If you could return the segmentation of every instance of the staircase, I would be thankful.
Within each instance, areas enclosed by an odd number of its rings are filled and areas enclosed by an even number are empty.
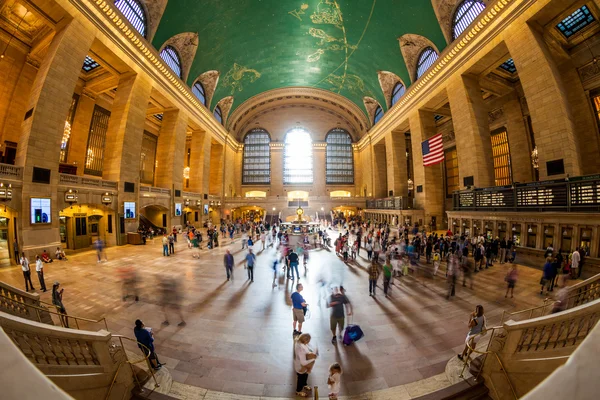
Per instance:
[[[165,228],[161,227],[158,226],[154,224],[146,217],[140,213],[139,216],[139,225],[145,230],[153,229],[156,235],[163,233],[164,233]]]

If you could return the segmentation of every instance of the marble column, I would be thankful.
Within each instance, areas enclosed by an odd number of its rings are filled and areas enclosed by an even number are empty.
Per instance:
[[[189,190],[192,192],[204,194],[208,194],[209,190],[210,157],[211,145],[211,136],[207,132],[200,130],[194,130],[192,134],[190,146],[190,183]]]
[[[401,196],[406,198],[408,195],[408,172],[406,167],[407,163],[406,154],[406,138],[404,133],[392,132],[388,132],[385,136],[385,140],[387,171],[388,192],[393,192],[393,196]]]

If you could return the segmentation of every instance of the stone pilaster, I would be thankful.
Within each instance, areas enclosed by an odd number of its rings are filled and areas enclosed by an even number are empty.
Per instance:
[[[223,144],[217,143],[211,143],[210,160],[210,166],[209,189],[209,194],[214,195],[220,196],[222,191],[223,179],[224,148]]]
[[[192,131],[192,135],[190,147],[191,151],[190,158],[190,191],[198,193],[208,194],[209,190],[210,157],[211,145],[211,139],[210,134],[200,130]]]
[[[475,187],[484,187],[495,186],[493,161],[488,112],[481,93],[481,89],[476,77],[468,76],[456,76],[449,83],[447,92],[452,114],[452,120],[455,132],[455,136],[459,168],[459,185],[464,189],[464,178],[472,176]]]
[[[548,178],[546,161],[563,160],[565,173],[572,176],[581,175],[582,168],[578,150],[576,134],[572,116],[570,112],[567,95],[557,66],[553,59],[541,33],[537,32],[534,27],[528,24],[524,24],[513,27],[511,35],[507,35],[505,42],[515,63],[531,115],[532,123],[539,154],[539,173],[541,181]],[[551,175],[551,179],[564,177],[564,175]]]
[[[96,101],[97,100],[84,92],[79,98],[71,131],[71,136],[69,142],[69,146],[67,156],[67,162],[70,164],[77,164],[77,175],[84,175],[85,160],[90,126]]]
[[[503,106],[503,110],[506,117],[506,124],[507,134],[510,152],[513,182],[529,182],[533,180],[531,158],[531,147],[529,141],[528,135],[518,99],[515,95],[508,99]]]
[[[433,113],[419,110],[413,112],[409,116],[409,122],[411,135],[414,184],[415,188],[414,192],[415,204],[415,208],[425,210],[425,218],[424,223],[431,223],[431,217],[436,217],[436,223],[438,227],[443,225],[444,199],[444,192],[442,172],[442,164],[424,167],[423,162],[421,143],[436,134],[436,127]]]
[[[326,146],[322,143],[313,143],[313,185],[312,187],[313,195],[316,194],[324,196],[328,194],[326,190]]]
[[[406,154],[406,139],[404,133],[390,132],[385,136],[386,150],[387,174],[388,192],[392,191],[394,196],[400,196],[407,197],[408,193],[408,176],[406,167],[407,163]]]
[[[388,197],[387,171],[386,152],[386,148],[385,141],[382,141],[372,146],[372,155],[371,165],[373,177],[373,196],[376,198],[383,198]]]
[[[271,142],[270,146],[271,156],[271,183],[270,187],[271,192],[270,195],[275,196],[284,196],[283,179],[283,163],[284,147],[282,143],[278,142]]]
[[[83,61],[95,36],[78,21],[72,20],[56,33],[39,68],[31,91],[26,109],[33,113],[22,123],[21,134],[15,164],[24,167],[22,195],[22,238],[20,242],[27,255],[31,255],[44,249],[60,245],[57,190],[60,148],[65,122],[70,106]],[[40,197],[51,198],[51,224],[30,225],[30,197]],[[50,184],[32,182],[34,166],[50,170]]]

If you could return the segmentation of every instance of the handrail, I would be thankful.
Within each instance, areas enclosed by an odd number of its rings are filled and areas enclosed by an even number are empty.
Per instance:
[[[142,387],[133,368],[133,364],[137,364],[141,362],[146,361],[150,372],[155,382],[155,387],[161,387],[157,380],[152,367],[150,364],[149,359],[151,352],[149,348],[136,340],[122,335],[110,335],[115,338],[118,338],[122,348],[125,356],[125,360],[120,362],[118,367],[113,378],[107,394],[105,398],[107,400],[110,398],[110,395],[115,384],[118,374],[123,363],[127,362],[129,364],[132,371],[132,374],[138,386],[141,390]],[[138,360],[133,361],[129,360],[127,353],[123,344],[123,339],[125,339],[134,342],[138,345],[148,350],[147,355],[144,351],[144,357]]]
[[[488,345],[486,351],[479,351],[469,345],[470,340],[466,341],[466,345],[469,351],[464,359],[464,363],[463,368],[459,376],[462,378],[464,377],[464,372],[468,363],[469,355],[474,352],[482,355],[493,354],[500,365],[501,368],[508,383],[515,400],[519,399],[518,398],[517,394],[505,368],[500,358],[496,352],[489,349],[492,339],[496,330],[503,329],[505,328],[502,326],[496,326],[491,328],[487,328],[484,333],[483,331],[474,336],[474,337],[487,335],[491,330],[490,342],[489,340]],[[477,380],[483,368],[483,362],[482,367],[478,372],[474,380]],[[500,398],[496,390],[494,385],[494,389],[496,392],[496,397]]]
[[[46,312],[52,314],[58,315],[61,327],[66,328],[70,328],[65,326],[62,317],[71,318],[75,320],[76,324],[78,330],[80,330],[78,319],[86,322],[97,323],[104,322],[105,329],[108,331],[108,328],[106,318],[104,317],[98,320],[94,320],[82,317],[79,317],[61,313],[60,311],[55,312],[50,309],[36,306],[36,305],[24,303],[6,296],[0,293],[0,297],[8,300],[12,302],[20,304],[26,307],[35,309],[36,311],[38,322],[43,323],[41,319],[40,311]],[[54,307],[59,310],[58,306],[40,301],[42,303]]]

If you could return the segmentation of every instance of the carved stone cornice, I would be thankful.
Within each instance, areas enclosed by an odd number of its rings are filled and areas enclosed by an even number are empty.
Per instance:
[[[290,87],[286,88],[273,89],[252,97],[239,106],[231,115],[229,119],[228,126],[238,138],[242,133],[243,128],[247,126],[247,122],[259,113],[271,108],[278,107],[284,104],[310,104],[317,105],[332,111],[349,122],[355,129],[359,138],[365,133],[369,125],[368,121],[363,111],[351,101],[340,95],[326,90],[306,87]]]
[[[82,91],[82,95],[87,97],[95,101],[97,98],[97,94],[91,90],[85,87],[84,87]]]
[[[27,55],[26,59],[26,63],[31,66],[37,69],[39,69],[39,68],[41,64],[40,60],[39,60],[35,57],[30,56],[32,55]]]

